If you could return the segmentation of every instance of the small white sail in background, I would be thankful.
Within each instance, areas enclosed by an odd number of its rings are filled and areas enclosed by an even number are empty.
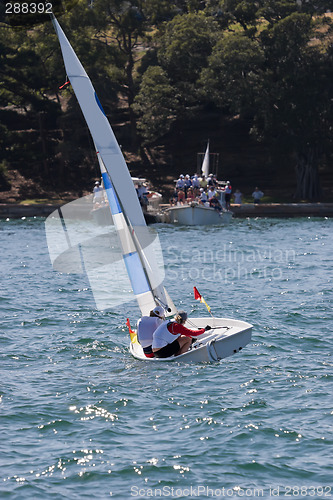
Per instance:
[[[209,174],[209,139],[207,145],[207,146],[205,154],[202,165],[202,174],[204,174],[207,178]]]

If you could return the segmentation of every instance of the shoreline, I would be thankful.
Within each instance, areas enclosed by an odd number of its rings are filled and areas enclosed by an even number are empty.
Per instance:
[[[231,204],[231,210],[236,218],[259,217],[278,217],[282,218],[299,217],[333,217],[333,203],[277,203],[263,204],[247,204],[239,205]],[[50,203],[46,204],[18,204],[12,203],[8,204],[0,203],[0,219],[16,219],[24,217],[46,217],[59,208],[68,203],[58,204],[54,204]],[[170,205],[161,205],[161,207],[166,208]],[[151,213],[152,217],[155,214]]]

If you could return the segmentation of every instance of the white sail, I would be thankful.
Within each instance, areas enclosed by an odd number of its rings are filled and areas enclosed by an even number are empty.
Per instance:
[[[156,257],[156,238],[152,238],[147,227],[133,182],[120,148],[90,80],[69,42],[56,19],[53,17],[53,24],[59,39],[67,74],[79,103],[94,141],[107,194],[114,224],[119,236],[125,264],[132,286],[135,295],[142,313],[146,314],[157,305],[162,305],[169,313],[173,313],[177,310],[162,285]]]
[[[209,167],[210,169],[209,160],[209,139],[207,145],[202,165],[202,175],[203,173],[206,177],[207,178],[209,174]]]
[[[67,75],[74,91],[94,141],[96,147],[102,159],[117,194],[122,203],[127,216],[133,226],[146,225],[140,204],[124,158],[122,154],[121,150],[91,82],[88,76],[54,15],[52,21],[59,39]]]

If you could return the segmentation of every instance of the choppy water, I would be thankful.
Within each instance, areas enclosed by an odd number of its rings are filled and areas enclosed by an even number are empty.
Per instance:
[[[197,286],[216,315],[244,319],[254,324],[253,342],[240,353],[217,364],[188,365],[143,363],[130,358],[124,321],[128,315],[134,325],[138,313],[135,302],[111,312],[97,312],[87,281],[82,276],[62,275],[52,270],[47,250],[43,219],[0,221],[1,255],[0,322],[1,361],[0,430],[0,498],[26,499],[131,498],[153,497],[186,498],[271,498],[275,497],[328,498],[333,496],[332,481],[332,297],[333,219],[284,219],[236,220],[227,228],[178,228],[162,225],[158,229],[164,250],[168,289],[177,305],[196,314],[206,314],[204,306],[193,300],[193,285]]]

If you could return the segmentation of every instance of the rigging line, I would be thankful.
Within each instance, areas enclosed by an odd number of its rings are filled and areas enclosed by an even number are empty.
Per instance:
[[[197,329],[199,329],[197,325],[194,324],[196,323],[194,323],[189,319],[187,319],[187,322],[193,327]]]

